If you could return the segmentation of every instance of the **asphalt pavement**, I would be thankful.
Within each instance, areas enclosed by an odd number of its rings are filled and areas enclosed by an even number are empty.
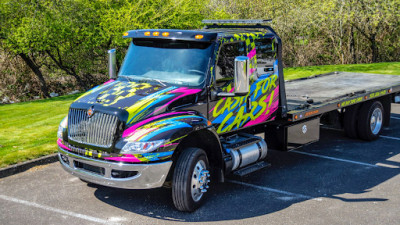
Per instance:
[[[321,141],[290,152],[283,152],[270,150],[267,157],[271,167],[258,171],[243,179],[232,178],[222,184],[211,184],[213,188],[205,204],[194,213],[183,213],[175,210],[171,198],[171,190],[164,188],[149,190],[126,190],[110,188],[86,183],[67,173],[62,169],[58,162],[33,168],[28,171],[0,179],[0,224],[164,224],[186,223],[207,224],[377,224],[399,224],[400,218],[400,105],[393,105],[391,126],[383,131],[381,138],[372,142],[368,142],[346,138],[342,131],[321,129]]]

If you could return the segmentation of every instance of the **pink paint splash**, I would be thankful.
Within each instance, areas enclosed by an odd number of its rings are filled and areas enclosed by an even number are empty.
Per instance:
[[[214,108],[215,110],[215,105],[209,112],[209,113],[213,112]]]
[[[144,129],[145,133],[135,139],[135,141],[138,141],[139,140],[150,133],[158,129],[159,128],[150,128],[148,129]],[[142,129],[139,129],[140,132]],[[138,131],[137,129],[136,131]]]
[[[104,157],[105,160],[119,161],[124,162],[141,162],[138,158],[133,155],[129,154],[125,154],[124,156],[118,157]]]
[[[103,83],[103,85],[107,85],[106,84],[116,81],[113,79],[108,80],[107,82]]]
[[[156,110],[153,112],[155,113],[166,107],[176,100],[189,95],[195,94],[201,91],[201,89],[190,89],[186,87],[182,87],[168,92],[171,93],[184,93],[180,95],[166,103],[165,105],[160,107]]]
[[[256,48],[253,48],[247,55],[247,57],[251,58],[250,59],[254,57],[256,54]]]
[[[58,146],[66,150],[71,151],[72,151],[72,150],[68,148],[68,147],[63,144],[61,139],[58,139],[57,142]]]
[[[124,156],[120,157],[104,157],[104,159],[109,160],[117,161],[130,162],[141,162],[140,160],[133,155],[129,154],[124,154]],[[57,142],[58,146],[62,148],[69,151],[73,151],[67,147],[63,144],[61,139],[58,139]]]
[[[160,114],[162,115],[155,116],[142,121],[137,123],[131,127],[127,129],[124,131],[122,136],[123,138],[128,136],[132,134],[132,133],[136,131],[136,129],[143,125],[155,120],[156,120],[160,118],[169,116],[173,115],[182,114],[187,114],[187,112],[171,112],[173,113]]]
[[[270,107],[267,108],[267,112],[269,109],[269,113],[265,114],[264,113],[254,120],[250,121],[243,126],[246,127],[258,124],[266,121],[269,119],[274,119],[275,117],[274,118],[270,118],[271,115],[278,109],[279,103],[279,98],[278,100],[279,94],[279,86],[278,84],[275,90],[272,102]],[[271,94],[263,101],[268,105],[270,98],[271,98]]]

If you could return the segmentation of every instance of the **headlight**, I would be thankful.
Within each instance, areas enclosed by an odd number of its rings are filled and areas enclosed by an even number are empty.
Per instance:
[[[158,141],[144,142],[127,142],[121,150],[121,153],[130,154],[139,154],[151,152],[155,150],[166,141],[164,140],[156,140]]]

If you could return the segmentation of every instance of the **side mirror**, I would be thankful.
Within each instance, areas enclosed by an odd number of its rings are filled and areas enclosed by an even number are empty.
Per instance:
[[[109,64],[108,62],[109,70],[109,75],[110,79],[115,79],[117,78],[116,71],[117,70],[116,67],[116,50],[114,49],[110,49],[109,51],[108,49],[109,59]]]
[[[248,94],[249,92],[250,81],[249,72],[249,58],[246,56],[239,56],[235,58],[234,67],[235,65],[234,78],[234,93],[221,92],[217,93],[216,92],[216,96],[221,97],[227,97],[244,96]]]
[[[249,91],[249,85],[250,81],[249,74],[249,58],[246,56],[239,56],[235,58],[235,68],[234,81],[235,95],[242,96],[247,95]]]

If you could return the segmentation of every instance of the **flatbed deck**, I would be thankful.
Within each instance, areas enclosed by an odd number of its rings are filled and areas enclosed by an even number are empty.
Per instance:
[[[374,98],[380,97],[392,93],[400,92],[400,76],[396,75],[389,75],[362,73],[342,72],[334,72],[332,73],[324,74],[296,80],[288,81],[285,83],[288,112],[288,119],[292,121],[300,120],[354,104]]]

